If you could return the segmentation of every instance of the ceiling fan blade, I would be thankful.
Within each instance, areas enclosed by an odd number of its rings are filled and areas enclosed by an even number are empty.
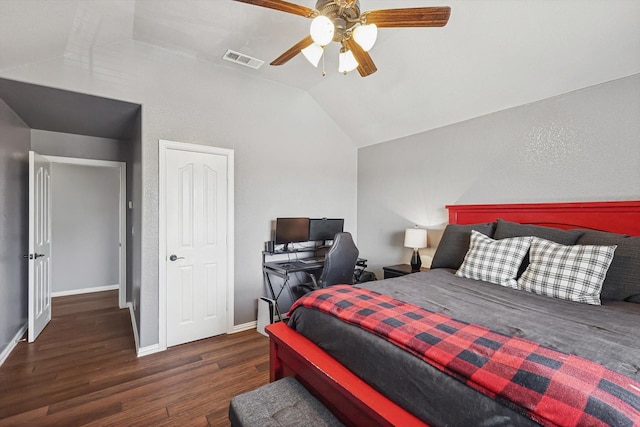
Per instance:
[[[301,52],[301,50],[309,46],[314,43],[310,35],[308,35],[296,44],[273,61],[269,64],[275,66],[284,64],[297,55]]]
[[[374,73],[378,70],[377,69],[370,56],[367,52],[362,49],[359,44],[352,39],[347,39],[344,43],[347,48],[352,52],[355,58],[359,65],[357,69],[359,73],[363,78]]]
[[[282,0],[234,0],[236,1],[258,6],[269,8],[281,11],[306,17],[314,17],[317,13],[315,10],[304,6],[292,3]]]
[[[364,12],[362,15],[367,24],[376,24],[378,28],[405,27],[441,27],[446,25],[449,19],[451,8],[447,6],[443,7],[431,7],[409,8],[397,9],[375,10]]]

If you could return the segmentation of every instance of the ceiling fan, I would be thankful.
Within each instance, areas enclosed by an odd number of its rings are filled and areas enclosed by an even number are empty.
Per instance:
[[[447,24],[451,11],[450,7],[427,7],[372,10],[361,12],[359,0],[317,0],[315,9],[282,0],[234,0],[241,2],[303,16],[312,20],[309,34],[273,61],[270,65],[283,65],[301,52],[316,67],[323,55],[324,47],[333,41],[341,44],[339,62],[339,71],[345,73],[357,69],[362,78],[375,73],[377,69],[368,52],[375,42],[377,35],[377,28],[404,27],[441,27]]]

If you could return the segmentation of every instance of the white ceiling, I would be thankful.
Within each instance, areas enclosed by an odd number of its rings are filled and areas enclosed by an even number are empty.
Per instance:
[[[186,57],[234,70],[250,79],[267,79],[308,92],[358,147],[406,136],[634,74],[640,73],[640,0],[361,0],[361,10],[426,6],[452,6],[451,19],[445,28],[402,28],[380,29],[377,43],[370,53],[379,71],[363,79],[355,72],[345,76],[337,72],[337,46],[328,47],[325,78],[300,55],[281,67],[264,66],[256,71],[223,61],[223,54],[230,49],[270,62],[306,35],[310,21],[299,16],[228,0],[0,0],[0,71],[35,63],[132,39],[178,52]],[[299,4],[314,7],[315,0],[298,0]]]

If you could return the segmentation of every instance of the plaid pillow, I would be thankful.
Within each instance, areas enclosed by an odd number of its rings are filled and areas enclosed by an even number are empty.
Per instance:
[[[456,272],[456,276],[485,281],[516,289],[518,288],[516,280],[519,267],[528,251],[532,238],[531,236],[507,238],[496,241],[472,229],[469,249],[460,268]]]
[[[541,238],[534,238],[531,244],[530,255],[530,264],[518,281],[518,288],[531,292],[552,297],[596,305],[600,305],[600,294],[605,277],[614,255],[617,245],[607,246],[585,245],[564,246]]]

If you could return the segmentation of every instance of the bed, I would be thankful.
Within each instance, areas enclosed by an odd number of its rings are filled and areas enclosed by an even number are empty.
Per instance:
[[[636,325],[640,319],[640,295],[632,296],[636,285],[640,286],[636,246],[640,238],[619,236],[602,232],[640,236],[640,201],[626,202],[448,206],[451,230],[464,229],[465,225],[485,232],[480,225],[491,225],[498,241],[530,232],[532,226],[552,236],[557,231],[559,245],[605,245],[618,241],[608,275],[631,289],[617,287],[617,282],[602,287],[602,305],[581,304],[454,275],[456,269],[439,259],[440,267],[427,272],[360,285],[363,293],[370,289],[383,296],[410,303],[436,314],[450,317],[451,321],[486,327],[498,337],[515,337],[525,342],[538,343],[548,349],[589,361],[637,384],[640,380],[640,332]],[[295,309],[288,324],[278,323],[267,328],[271,341],[271,381],[293,374],[346,425],[519,425],[554,424],[523,412],[518,406],[478,391],[450,373],[429,364],[356,325],[346,324],[337,318],[307,307]],[[598,414],[604,424],[638,423],[639,402],[630,395],[631,412],[621,419]],[[446,252],[456,240],[443,236],[443,243],[451,245],[437,249],[449,260],[456,257],[455,251]],[[619,292],[626,292],[622,297],[613,295],[612,285]],[[621,270],[623,260],[632,266]],[[338,341],[337,336],[349,337]]]

